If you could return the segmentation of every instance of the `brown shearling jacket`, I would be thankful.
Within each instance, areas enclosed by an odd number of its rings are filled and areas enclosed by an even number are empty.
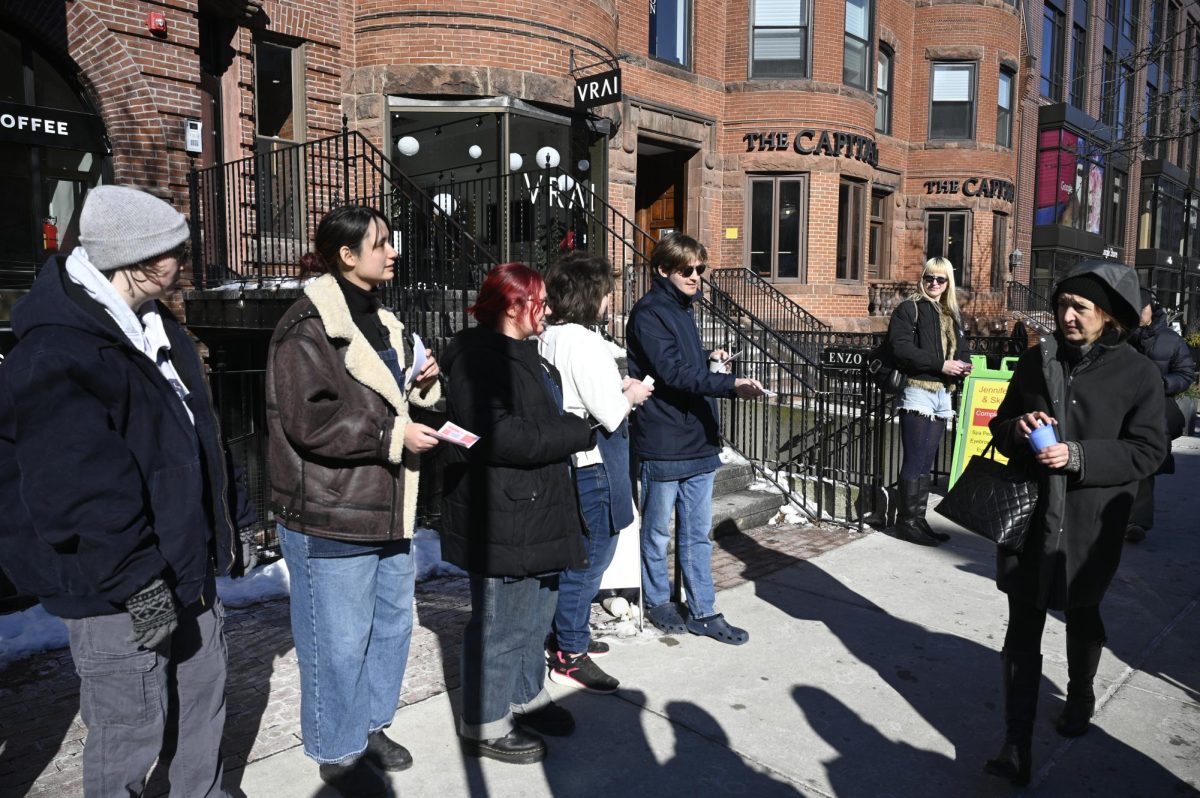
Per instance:
[[[266,379],[272,509],[278,522],[288,529],[317,536],[362,543],[386,541],[411,536],[415,519],[419,457],[403,448],[405,427],[410,421],[407,405],[432,406],[441,395],[437,383],[422,394],[414,387],[405,396],[389,369],[356,326],[333,275],[325,275],[310,283],[277,326],[270,343]],[[388,311],[380,309],[380,318],[389,331],[389,340],[404,361],[404,326]]]

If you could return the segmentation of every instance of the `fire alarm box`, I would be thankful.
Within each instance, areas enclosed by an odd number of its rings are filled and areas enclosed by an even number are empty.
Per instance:
[[[185,152],[197,154],[201,153],[203,148],[203,132],[201,120],[191,119],[185,120]]]
[[[146,21],[147,28],[152,34],[164,36],[167,34],[167,21],[164,13],[158,12],[149,12]]]

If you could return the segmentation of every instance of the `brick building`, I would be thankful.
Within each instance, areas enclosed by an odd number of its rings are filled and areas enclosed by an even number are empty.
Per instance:
[[[0,3],[1,115],[0,172],[4,177],[0,320],[49,250],[73,247],[77,212],[87,188],[105,180],[140,185],[187,207],[189,171],[282,151],[338,133],[343,119],[483,242],[531,235],[520,223],[499,223],[491,186],[506,172],[571,199],[593,194],[652,235],[681,228],[707,242],[717,266],[747,267],[836,329],[877,329],[929,254],[945,254],[954,262],[968,324],[976,333],[1002,332],[1008,280],[1043,286],[1076,258],[1108,254],[1145,270],[1145,278],[1183,305],[1195,279],[1200,192],[1196,172],[1196,137],[1130,153],[1109,144],[1137,126],[1137,111],[1148,99],[1197,82],[1196,0],[1111,0],[1107,8],[1084,0],[1045,0],[1043,8],[990,0],[936,0],[650,0],[407,2],[403,0],[77,0],[35,3]],[[255,193],[295,196],[256,227],[287,262],[308,244],[291,220],[310,209],[311,174],[280,157]],[[582,109],[575,100],[576,80],[620,68],[618,101]],[[1178,39],[1177,57],[1117,63],[1150,43]],[[572,187],[550,183],[537,155],[549,149]],[[1197,113],[1194,100],[1171,106],[1175,124]],[[235,278],[244,262],[230,254],[226,265]]]

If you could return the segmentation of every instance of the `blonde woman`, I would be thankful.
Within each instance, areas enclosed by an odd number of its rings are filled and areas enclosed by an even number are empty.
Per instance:
[[[907,384],[900,401],[900,424],[903,448],[903,458],[900,473],[897,521],[892,533],[896,538],[921,545],[935,546],[949,538],[943,533],[935,532],[924,519],[932,478],[931,472],[947,420],[953,416],[951,393],[971,369],[961,325],[951,261],[937,256],[926,261],[916,292],[896,308],[889,322],[888,339],[898,369],[907,376]]]

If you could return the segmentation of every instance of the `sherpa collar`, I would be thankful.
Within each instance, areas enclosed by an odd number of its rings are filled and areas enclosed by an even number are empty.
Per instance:
[[[367,341],[363,334],[354,323],[344,296],[333,275],[326,274],[309,283],[304,290],[318,312],[328,338],[348,342],[345,359],[346,370],[354,379],[377,393],[400,415],[408,415],[402,391],[391,371]],[[397,352],[403,368],[403,347],[396,344],[403,341],[404,326],[390,312],[380,307],[377,314],[389,333],[389,338]]]

